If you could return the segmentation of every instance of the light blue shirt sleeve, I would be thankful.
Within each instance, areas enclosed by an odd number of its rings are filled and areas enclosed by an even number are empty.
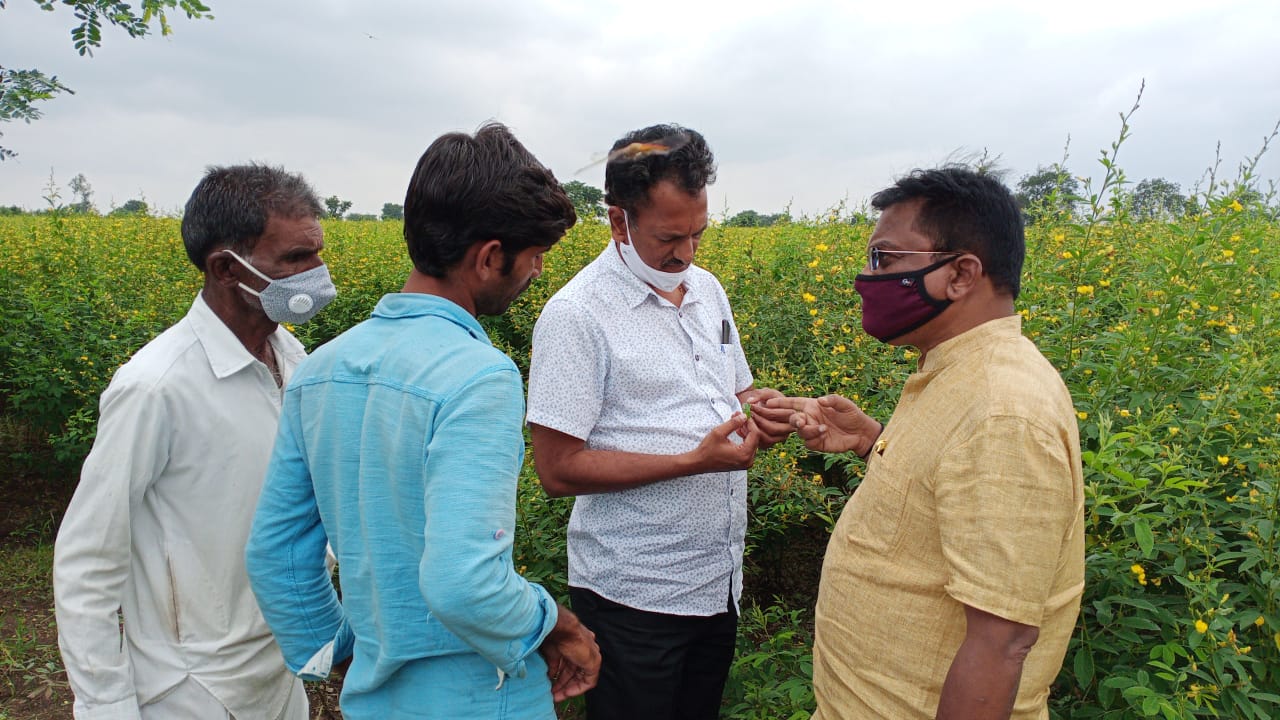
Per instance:
[[[286,394],[276,441],[246,547],[246,569],[259,606],[279,645],[289,670],[308,679],[323,679],[331,668],[312,665],[307,673],[301,672],[321,650],[332,643],[331,662],[339,662],[351,656],[354,639],[325,563],[327,538],[320,517],[310,473],[297,433],[300,426],[298,393],[290,392]]]
[[[518,372],[511,366],[481,372],[442,403],[423,462],[424,551],[419,570],[420,589],[428,607],[444,626],[505,673],[519,678],[526,674],[525,658],[537,649],[558,618],[555,602],[543,588],[524,579],[513,568],[512,556],[518,478],[524,454],[523,419],[523,393]]]

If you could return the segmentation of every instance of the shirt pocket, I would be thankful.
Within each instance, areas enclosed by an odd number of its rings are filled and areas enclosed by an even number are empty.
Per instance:
[[[194,545],[184,542],[171,540],[166,544],[165,555],[169,589],[169,609],[173,625],[172,629],[179,642],[186,644],[196,644],[223,640],[229,632],[230,624],[226,602],[227,588],[216,588]]]
[[[845,514],[849,517],[846,531],[850,542],[869,551],[889,555],[900,546],[905,536],[908,497],[911,489],[912,476],[885,456],[873,456],[865,477],[851,499]]]

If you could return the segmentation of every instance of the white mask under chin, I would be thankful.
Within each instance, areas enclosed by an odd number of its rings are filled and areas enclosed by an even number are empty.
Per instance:
[[[688,270],[688,265],[678,272],[665,272],[651,267],[642,260],[634,248],[629,229],[629,219],[624,209],[624,226],[627,236],[627,243],[617,243],[620,254],[624,263],[638,279],[665,292],[671,292],[681,285],[685,278]]]

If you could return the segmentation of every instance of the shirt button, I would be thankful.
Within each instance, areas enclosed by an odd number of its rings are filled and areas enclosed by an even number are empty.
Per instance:
[[[700,361],[700,355],[695,355],[695,361]]]

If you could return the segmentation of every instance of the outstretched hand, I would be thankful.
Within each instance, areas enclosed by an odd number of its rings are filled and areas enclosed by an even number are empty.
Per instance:
[[[853,451],[860,456],[866,456],[882,429],[882,425],[864,412],[849,399],[839,395],[828,395],[818,398],[796,398],[792,397],[772,398],[765,402],[768,408],[791,410],[789,422],[809,449],[830,453]]]

